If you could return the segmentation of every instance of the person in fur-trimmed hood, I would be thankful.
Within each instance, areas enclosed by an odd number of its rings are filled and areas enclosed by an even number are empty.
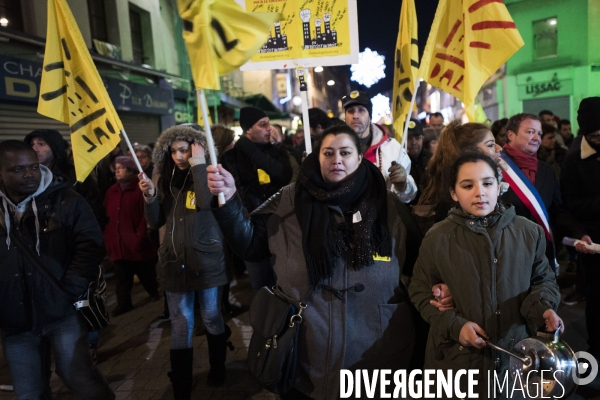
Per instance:
[[[209,347],[209,359],[211,367],[207,382],[208,386],[221,386],[225,379],[225,361],[227,340],[231,332],[224,323],[220,311],[220,302],[222,286],[228,283],[225,270],[222,234],[210,210],[212,196],[207,187],[207,176],[206,167],[210,161],[205,149],[207,145],[206,138],[200,126],[174,126],[164,131],[158,139],[153,154],[154,169],[153,182],[140,173],[140,188],[144,194],[145,204],[144,210],[146,219],[154,230],[166,225],[166,233],[158,252],[157,272],[162,285],[166,292],[172,328],[171,347],[171,381],[176,399],[190,399],[192,387],[192,370],[193,358],[192,333],[194,325],[194,296],[198,296],[202,318],[206,328]]]

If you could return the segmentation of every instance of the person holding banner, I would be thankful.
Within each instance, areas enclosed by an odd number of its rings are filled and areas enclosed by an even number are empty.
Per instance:
[[[145,197],[144,213],[149,225],[155,229],[166,226],[166,233],[158,252],[158,274],[166,293],[172,329],[170,358],[171,364],[170,377],[176,400],[189,400],[193,383],[193,358],[192,335],[194,324],[194,298],[198,297],[201,315],[207,331],[210,368],[206,384],[212,387],[221,386],[225,380],[225,363],[228,340],[231,332],[223,320],[221,312],[222,286],[228,283],[226,274],[222,235],[209,207],[212,196],[206,187],[206,168],[209,156],[205,152],[207,141],[200,127],[184,126],[179,125],[165,130],[157,140],[153,155],[154,166],[154,182],[139,174],[139,186]]]
[[[371,98],[367,93],[359,91],[353,91],[342,99],[346,123],[353,128],[360,138],[361,146],[361,151],[366,159],[376,165],[383,175],[389,188],[397,195],[402,202],[407,203],[415,198],[417,191],[417,187],[412,176],[410,176],[411,160],[401,144],[394,138],[389,136],[384,126],[371,122],[372,109]]]
[[[323,132],[320,146],[303,161],[298,182],[285,187],[249,216],[243,205],[232,175],[222,167],[208,167],[208,185],[213,195],[224,194],[226,203],[212,210],[225,237],[239,255],[247,259],[260,259],[273,256],[278,288],[292,302],[307,296],[298,348],[298,367],[294,389],[282,398],[334,399],[340,396],[340,369],[373,369],[378,368],[407,369],[414,343],[413,320],[400,275],[405,268],[411,268],[420,246],[421,235],[406,206],[388,190],[382,175],[376,166],[362,156],[358,134],[351,128],[345,125],[331,127]]]
[[[573,218],[563,207],[558,182],[553,168],[545,162],[538,160],[536,154],[541,144],[542,128],[540,120],[537,115],[522,113],[512,116],[509,120],[507,126],[508,143],[503,147],[502,160],[503,178],[509,183],[510,188],[502,197],[503,203],[514,205],[516,213],[538,223],[544,230],[547,240],[546,255],[551,266],[558,267],[555,260],[554,233],[560,233],[559,237],[568,236],[591,243],[591,239],[586,233],[582,225]],[[577,250],[585,253],[589,252],[583,245],[579,244]]]

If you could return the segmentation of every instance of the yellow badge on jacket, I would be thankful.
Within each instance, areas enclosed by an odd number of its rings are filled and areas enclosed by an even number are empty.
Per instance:
[[[189,209],[196,209],[196,205],[195,192],[191,190],[187,192],[186,199],[186,208]]]
[[[387,256],[381,256],[377,253],[374,253],[373,258],[374,261],[380,261],[387,262],[391,262],[391,257]]]
[[[263,170],[262,169],[258,169],[257,172],[258,172],[258,176],[259,184],[262,185],[268,184],[271,183],[271,179],[269,175]]]

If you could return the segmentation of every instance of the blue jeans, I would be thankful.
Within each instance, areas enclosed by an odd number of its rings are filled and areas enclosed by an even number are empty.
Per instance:
[[[197,294],[199,302],[201,317],[208,333],[214,335],[225,333],[224,322],[220,311],[222,287],[213,287],[207,289],[188,292],[166,292],[170,314],[171,326],[171,349],[183,349],[192,347],[192,338],[194,326],[194,299]]]
[[[70,316],[61,320],[46,325],[39,329],[11,336],[4,337],[3,344],[13,381],[14,389],[18,399],[40,399],[48,398],[47,383],[44,359],[41,349],[42,340],[46,339],[50,346],[55,358],[57,376],[61,378],[69,389],[85,399],[114,399],[115,395],[101,374],[93,363],[88,347],[87,328],[79,317],[77,312]]]

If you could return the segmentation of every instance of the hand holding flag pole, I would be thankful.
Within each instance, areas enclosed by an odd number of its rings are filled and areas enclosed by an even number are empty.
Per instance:
[[[258,13],[245,12],[240,5],[233,0],[177,0],[178,10],[183,22],[183,35],[186,45],[199,101],[201,107],[210,158],[213,166],[217,167],[217,158],[211,131],[208,111],[204,94],[204,89],[220,90],[219,76],[224,75],[238,68],[253,56],[267,40],[274,22],[282,19],[281,13],[264,12]],[[218,196],[220,204],[225,204],[225,198],[222,193]]]

